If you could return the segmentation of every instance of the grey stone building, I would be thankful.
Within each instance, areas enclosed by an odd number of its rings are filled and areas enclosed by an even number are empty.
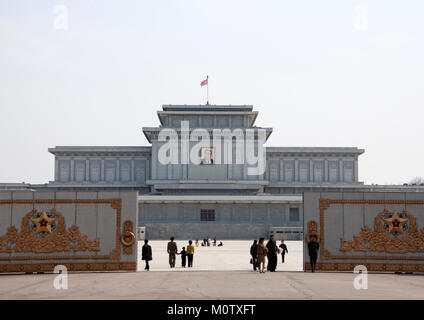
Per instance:
[[[222,239],[253,239],[273,233],[279,238],[294,239],[302,237],[303,221],[302,192],[307,191],[357,191],[384,190],[403,191],[410,187],[392,186],[366,186],[358,180],[358,158],[365,150],[352,147],[328,148],[300,147],[266,147],[263,151],[265,167],[254,174],[255,168],[259,168],[261,149],[272,132],[272,128],[258,128],[254,124],[259,112],[249,105],[229,106],[207,105],[164,105],[158,113],[159,126],[143,128],[143,132],[151,146],[130,147],[70,146],[58,146],[49,150],[55,157],[55,179],[44,185],[2,185],[5,189],[14,187],[19,189],[84,191],[119,190],[137,190],[139,194],[139,227],[145,227],[146,236],[150,239],[166,239],[173,235],[178,239],[192,239],[208,237]],[[256,158],[256,164],[248,159],[248,145],[252,147],[251,160]],[[200,158],[200,163],[192,162],[192,156]],[[208,144],[200,144],[206,137],[210,138]]]

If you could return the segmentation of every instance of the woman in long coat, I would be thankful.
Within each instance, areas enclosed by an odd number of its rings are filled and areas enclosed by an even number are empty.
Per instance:
[[[268,257],[268,264],[267,269],[272,272],[275,272],[277,265],[277,260],[278,248],[274,239],[274,237],[275,236],[271,235],[266,247],[268,250],[267,259]]]
[[[149,261],[153,260],[152,259],[152,250],[150,245],[148,245],[148,239],[144,240],[145,243],[142,248],[142,260],[145,260],[146,266],[145,265],[145,270],[149,271]]]
[[[267,255],[268,249],[265,247],[264,242],[264,238],[260,238],[259,241],[257,248],[257,259],[259,267],[259,271],[260,273],[264,273],[265,258]]]

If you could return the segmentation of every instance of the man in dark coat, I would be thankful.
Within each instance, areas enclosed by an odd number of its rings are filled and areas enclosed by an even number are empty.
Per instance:
[[[253,270],[256,271],[257,265],[257,240],[254,240],[254,241],[251,247],[250,248],[250,253],[252,258],[253,264]]]
[[[150,245],[148,245],[148,241],[147,239],[143,241],[145,243],[142,248],[142,260],[145,260],[146,266],[145,265],[145,270],[149,271],[149,261],[152,260],[152,250]]]
[[[308,249],[311,267],[312,272],[315,272],[316,263],[318,254],[319,247],[319,243],[317,241],[316,235],[315,237],[314,235],[310,237],[310,240],[308,244]]]
[[[285,261],[285,255],[286,251],[288,254],[288,250],[287,247],[284,242],[284,240],[281,240],[281,244],[278,246],[281,248],[282,262],[283,264]]]
[[[266,243],[266,247],[268,250],[267,256],[268,260],[267,270],[268,270],[271,272],[275,272],[277,264],[277,260],[278,248],[274,239],[274,237],[275,236],[271,235],[269,240],[267,244]]]
[[[168,242],[167,249],[167,251],[169,255],[169,263],[171,268],[175,268],[176,254],[178,251],[176,242],[174,242],[174,237],[171,237],[170,240],[172,241]]]

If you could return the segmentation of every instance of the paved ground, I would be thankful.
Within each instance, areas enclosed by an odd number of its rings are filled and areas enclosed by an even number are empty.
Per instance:
[[[0,275],[0,299],[156,299],[317,299],[424,299],[424,275],[368,274],[368,290],[356,290],[353,285],[353,280],[358,275],[351,273],[309,273],[301,272],[303,262],[301,241],[286,241],[289,252],[286,258],[286,263],[282,264],[279,256],[277,272],[260,274],[251,270],[249,251],[251,241],[224,241],[224,247],[199,247],[195,248],[194,269],[184,269],[180,267],[180,255],[177,259],[177,268],[170,270],[168,263],[168,256],[166,252],[166,241],[152,241],[153,259],[150,272],[143,271],[145,263],[140,263],[138,267],[139,272],[129,273],[74,273],[68,275],[68,290],[55,290],[53,284],[56,274],[10,275]],[[187,241],[177,241],[179,250]]]
[[[368,274],[368,290],[356,290],[353,286],[353,280],[356,275],[351,273],[324,273],[280,272],[260,274],[250,271],[234,271],[206,272],[202,271],[182,272],[160,272],[110,273],[92,273],[70,274],[68,280],[68,290],[57,290],[53,288],[54,274],[26,275],[0,275],[0,299],[155,299],[302,299],[424,299],[424,275]]]
[[[249,264],[250,258],[250,247],[253,241],[248,241],[222,240],[224,245],[221,247],[216,247],[212,246],[208,247],[195,247],[195,253],[193,261],[193,270],[214,271],[223,271],[250,270],[253,266]],[[303,271],[303,241],[285,241],[289,252],[286,256],[285,263],[282,264],[280,255],[278,261],[277,270],[284,271]],[[166,250],[168,241],[148,241],[152,248],[153,255],[153,259],[150,263],[151,271],[169,271],[169,257]],[[176,264],[176,268],[172,271],[184,271],[185,269],[181,267],[181,256],[177,255]],[[187,249],[188,241],[176,241],[179,252],[184,245]],[[145,242],[139,241],[139,258],[141,259],[141,247]],[[145,263],[141,262],[138,266],[139,271],[144,270]]]

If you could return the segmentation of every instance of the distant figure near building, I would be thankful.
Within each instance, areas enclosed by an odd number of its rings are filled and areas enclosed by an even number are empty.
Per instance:
[[[281,244],[278,246],[281,248],[282,262],[283,264],[285,261],[285,253],[288,253],[288,251],[287,247],[284,242],[284,240],[281,240]]]
[[[252,258],[251,259],[253,266],[253,270],[256,271],[257,267],[258,260],[257,257],[257,240],[254,240],[254,241],[250,248],[250,254]]]
[[[216,237],[214,237],[213,244],[213,246],[216,246],[217,240],[216,242]]]
[[[264,273],[265,257],[267,256],[268,250],[265,246],[264,243],[264,238],[260,238],[257,247],[257,258],[259,266],[259,273]]]
[[[143,241],[145,243],[142,248],[142,260],[145,260],[145,270],[149,271],[149,261],[152,260],[152,250],[150,245],[148,245],[148,241],[147,239]]]
[[[174,242],[174,237],[171,237],[170,240],[172,241],[168,242],[167,251],[169,255],[169,263],[171,268],[173,268],[175,267],[176,255],[177,251],[178,251],[176,242]]]
[[[271,235],[266,247],[268,250],[267,256],[268,260],[268,264],[267,269],[268,270],[271,272],[275,272],[277,264],[277,260],[278,248],[274,239],[274,237],[275,236]]]
[[[308,249],[311,267],[312,272],[315,272],[316,263],[318,254],[319,246],[319,244],[315,235],[312,235],[308,244]]]
[[[199,245],[199,240],[197,238],[195,243],[196,245],[197,248]]]
[[[192,244],[192,240],[189,240],[189,245],[187,247],[188,268],[192,267],[193,263],[194,249],[195,249],[193,245]]]
[[[181,255],[181,263],[182,263],[181,265],[184,269],[186,265],[187,251],[186,252],[185,247],[182,247],[182,251],[179,253],[176,254]]]

